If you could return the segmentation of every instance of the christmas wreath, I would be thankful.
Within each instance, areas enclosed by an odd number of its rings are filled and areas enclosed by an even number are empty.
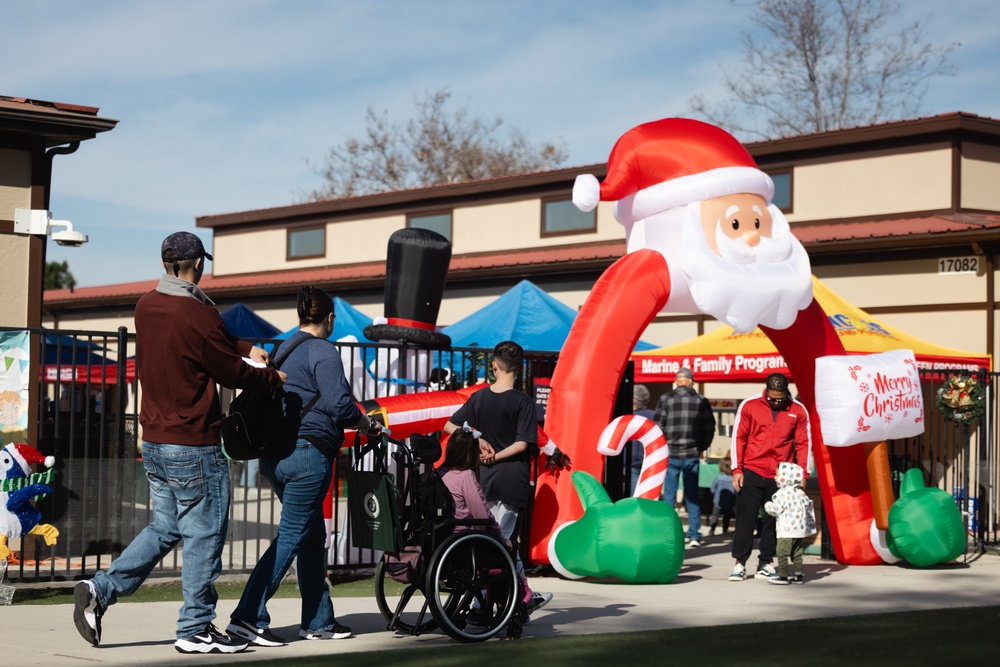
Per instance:
[[[964,374],[956,376],[952,376],[945,385],[940,388],[937,393],[937,400],[938,406],[945,418],[961,424],[968,424],[976,422],[983,413],[985,408],[984,392],[980,382],[973,376]]]

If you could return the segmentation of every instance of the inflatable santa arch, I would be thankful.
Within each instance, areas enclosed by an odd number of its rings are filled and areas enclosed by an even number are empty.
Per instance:
[[[572,459],[574,470],[589,472],[600,480],[603,460],[595,445],[611,418],[615,395],[631,352],[645,328],[660,311],[706,313],[746,333],[760,326],[784,357],[798,389],[799,399],[810,409],[812,444],[833,548],[839,561],[852,564],[882,563],[871,538],[873,511],[863,446],[825,447],[815,406],[815,359],[845,352],[824,312],[812,297],[810,261],[779,209],[772,204],[773,184],[737,139],[718,127],[692,119],[669,118],[637,126],[621,137],[609,156],[607,177],[600,183],[591,174],[577,177],[572,201],[582,210],[593,210],[600,201],[613,201],[615,218],[626,228],[627,252],[600,277],[578,315],[553,376],[545,427],[550,440]],[[558,528],[581,517],[582,507],[569,475],[545,471],[538,477],[530,556],[534,561],[549,562],[549,541]]]

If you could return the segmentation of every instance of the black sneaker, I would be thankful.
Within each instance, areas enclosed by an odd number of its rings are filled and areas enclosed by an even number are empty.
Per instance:
[[[488,628],[492,619],[491,615],[482,609],[480,608],[471,608],[466,615],[466,622],[468,626],[483,628]]]
[[[281,638],[273,634],[269,629],[256,627],[236,617],[231,617],[231,622],[226,630],[227,634],[246,640],[251,643],[259,646],[270,647],[274,647],[285,646],[286,644]]]
[[[332,626],[319,630],[312,631],[302,628],[299,633],[300,638],[311,640],[332,639],[345,639],[352,636],[352,630],[348,627],[336,622]]]
[[[74,588],[74,621],[77,629],[81,636],[92,645],[97,647],[100,643],[102,630],[101,619],[105,610],[99,603],[93,584],[89,579],[78,582]]]
[[[248,642],[240,638],[228,636],[219,632],[213,624],[209,624],[205,630],[195,635],[175,641],[175,649],[182,653],[235,653],[245,650],[248,646]]]
[[[789,577],[788,579],[789,583],[801,585],[804,584],[803,574],[796,574]]]

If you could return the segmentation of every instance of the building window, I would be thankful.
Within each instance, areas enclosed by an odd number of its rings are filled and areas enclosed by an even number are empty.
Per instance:
[[[313,228],[289,230],[287,236],[287,260],[321,257],[325,256],[326,252],[325,243],[325,226]]]
[[[561,199],[542,200],[542,228],[541,233],[542,237],[557,235],[596,232],[596,209],[585,213],[576,208],[570,199],[560,198]]]
[[[792,212],[792,170],[777,172],[767,172],[774,184],[775,191],[772,203],[780,209],[784,213],[788,213]]]
[[[436,232],[444,237],[450,242],[452,241],[452,213],[450,211],[427,214],[409,215],[407,221],[407,226],[411,228],[421,228],[430,230]]]

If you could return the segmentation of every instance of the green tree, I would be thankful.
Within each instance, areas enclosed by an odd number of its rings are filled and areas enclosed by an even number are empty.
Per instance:
[[[923,24],[916,22],[898,29],[893,21],[902,9],[898,0],[756,0],[750,29],[743,31],[743,57],[735,71],[722,71],[729,100],[712,105],[701,95],[693,97],[688,104],[692,112],[734,132],[764,138],[813,133],[916,116],[931,77],[956,74],[958,67],[950,58],[958,43],[939,45],[925,40]]]
[[[76,281],[73,275],[69,270],[69,266],[66,260],[61,262],[47,262],[45,266],[44,273],[43,288],[46,290],[67,288],[71,290],[75,289]]]
[[[563,163],[568,155],[563,145],[550,142],[533,143],[521,131],[514,129],[505,132],[502,119],[486,120],[474,116],[467,105],[451,113],[445,108],[452,94],[446,87],[414,100],[416,115],[404,124],[391,121],[386,110],[379,114],[369,107],[366,116],[366,131],[363,137],[349,137],[341,144],[330,149],[321,164],[311,166],[326,181],[323,186],[302,196],[302,201],[312,201],[457,182],[551,169]]]

